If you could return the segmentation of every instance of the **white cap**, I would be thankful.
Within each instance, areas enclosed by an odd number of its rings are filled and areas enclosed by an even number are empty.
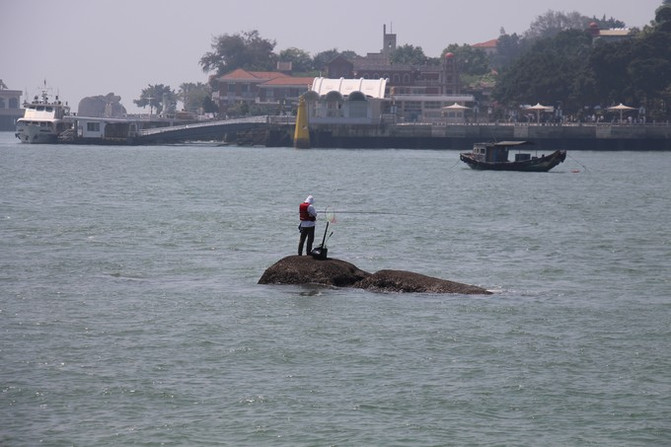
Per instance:
[[[312,204],[314,200],[312,195],[308,195],[308,196],[305,200],[306,203]]]

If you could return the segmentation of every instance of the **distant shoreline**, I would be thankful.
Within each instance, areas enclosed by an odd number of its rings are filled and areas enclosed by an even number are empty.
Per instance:
[[[654,124],[568,124],[556,125],[507,123],[449,124],[413,123],[396,124],[310,124],[310,148],[388,149],[470,150],[474,143],[491,141],[522,140],[531,141],[537,151],[552,151],[556,149],[610,151],[671,151],[671,125],[666,123]],[[250,131],[240,132],[231,129],[226,135],[226,144],[248,146],[252,140],[255,146],[278,147],[292,147],[294,124],[287,121],[283,123],[259,123],[251,132],[254,138],[250,138]],[[175,144],[183,140],[164,139],[160,141],[136,141],[128,144]],[[213,140],[209,138],[187,138],[187,141]],[[0,132],[15,132],[13,128],[0,128]],[[94,140],[87,144],[103,144]]]

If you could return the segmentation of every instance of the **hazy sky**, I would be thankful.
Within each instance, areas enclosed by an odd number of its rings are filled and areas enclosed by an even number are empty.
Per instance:
[[[410,2],[366,0],[311,1],[303,0],[266,1],[225,0],[2,0],[0,32],[0,77],[8,87],[35,95],[44,81],[75,109],[83,97],[115,92],[129,112],[142,111],[132,103],[149,84],[165,84],[176,90],[183,82],[207,82],[207,75],[200,67],[199,60],[211,47],[212,37],[257,29],[262,38],[276,41],[275,53],[293,46],[313,54],[329,49],[352,50],[362,55],[380,51],[382,44],[382,27],[386,24],[388,32],[396,33],[398,45],[409,44],[421,47],[427,56],[437,57],[448,44],[473,44],[498,37],[502,27],[508,33],[524,33],[535,18],[550,10],[565,12],[576,11],[586,16],[611,17],[625,22],[630,27],[642,27],[651,21],[662,0],[462,0],[415,0]]]

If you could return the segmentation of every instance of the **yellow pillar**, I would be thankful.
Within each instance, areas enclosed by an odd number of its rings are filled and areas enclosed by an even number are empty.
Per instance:
[[[299,148],[304,149],[310,147],[310,140],[308,124],[308,115],[306,102],[304,96],[300,96],[295,125],[294,140],[294,148]]]

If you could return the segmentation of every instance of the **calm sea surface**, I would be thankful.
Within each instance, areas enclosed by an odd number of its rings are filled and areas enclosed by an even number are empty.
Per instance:
[[[458,161],[458,151],[392,150],[299,150],[208,146],[122,147],[20,145],[11,133],[0,133],[0,446],[260,446],[666,446],[671,439],[671,152],[570,152],[566,162],[545,174],[476,172]],[[482,286],[496,292],[490,296],[379,294],[360,290],[256,285],[265,268],[297,250],[297,206],[309,193],[315,196],[317,208],[337,210],[328,252],[365,270],[400,269]],[[321,239],[324,219],[316,230]]]

